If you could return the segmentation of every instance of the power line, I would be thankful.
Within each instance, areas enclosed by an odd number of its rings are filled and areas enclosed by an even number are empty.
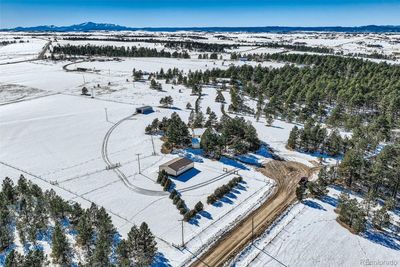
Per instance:
[[[257,246],[253,244],[252,246],[257,249],[261,252],[272,258],[274,260],[283,266],[287,267],[289,266],[283,263],[279,260],[262,249],[258,248]]]

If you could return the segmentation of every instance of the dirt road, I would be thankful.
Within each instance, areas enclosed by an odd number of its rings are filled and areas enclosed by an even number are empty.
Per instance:
[[[272,196],[256,210],[219,240],[191,266],[208,266],[217,267],[221,266],[240,252],[245,246],[251,242],[252,238],[261,235],[276,218],[285,211],[287,207],[291,205],[296,199],[295,191],[297,184],[301,177],[311,175],[317,168],[310,168],[302,164],[294,162],[276,161],[272,161],[267,164],[260,171],[277,182],[277,188]],[[252,223],[254,232],[252,233]]]

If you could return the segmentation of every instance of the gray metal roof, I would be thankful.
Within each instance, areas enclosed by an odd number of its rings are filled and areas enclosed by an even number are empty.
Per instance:
[[[193,161],[189,159],[181,157],[180,158],[176,158],[161,165],[162,166],[166,166],[174,170],[174,171],[178,171],[184,167],[192,163],[193,163]]]

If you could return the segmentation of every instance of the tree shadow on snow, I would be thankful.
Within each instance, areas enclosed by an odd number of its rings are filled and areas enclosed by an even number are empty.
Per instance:
[[[311,208],[322,210],[326,211],[326,209],[324,208],[318,203],[314,201],[310,200],[305,200],[304,199],[303,204]]]
[[[210,220],[214,220],[213,219],[212,215],[208,212],[204,210],[198,213],[201,215],[201,216]]]
[[[378,231],[372,228],[372,226],[368,226],[367,229],[361,236],[375,243],[386,247],[395,250],[400,250],[400,237],[396,236],[396,234],[389,233],[389,232],[382,231]]]
[[[338,203],[338,200],[335,198],[328,195],[324,195],[321,199],[321,201],[330,205],[334,207],[337,207]]]
[[[165,257],[163,253],[159,252],[158,251],[155,257],[154,261],[151,265],[151,267],[169,267],[173,266],[169,263],[169,260]]]
[[[220,199],[220,201],[227,204],[231,204],[232,206],[233,202],[230,198],[227,197],[228,194],[226,195]]]
[[[244,170],[248,170],[250,169],[243,164],[235,160],[224,157],[221,157],[219,161],[224,164],[227,165]]]

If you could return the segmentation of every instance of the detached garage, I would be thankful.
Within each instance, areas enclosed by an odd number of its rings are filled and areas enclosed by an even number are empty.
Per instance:
[[[136,108],[136,112],[142,114],[148,114],[153,112],[153,108],[150,106],[144,106]]]
[[[175,176],[178,176],[183,173],[193,168],[194,168],[194,162],[191,160],[186,158],[180,157],[181,158],[176,158],[163,164],[159,166],[159,171],[165,170],[169,175]]]

